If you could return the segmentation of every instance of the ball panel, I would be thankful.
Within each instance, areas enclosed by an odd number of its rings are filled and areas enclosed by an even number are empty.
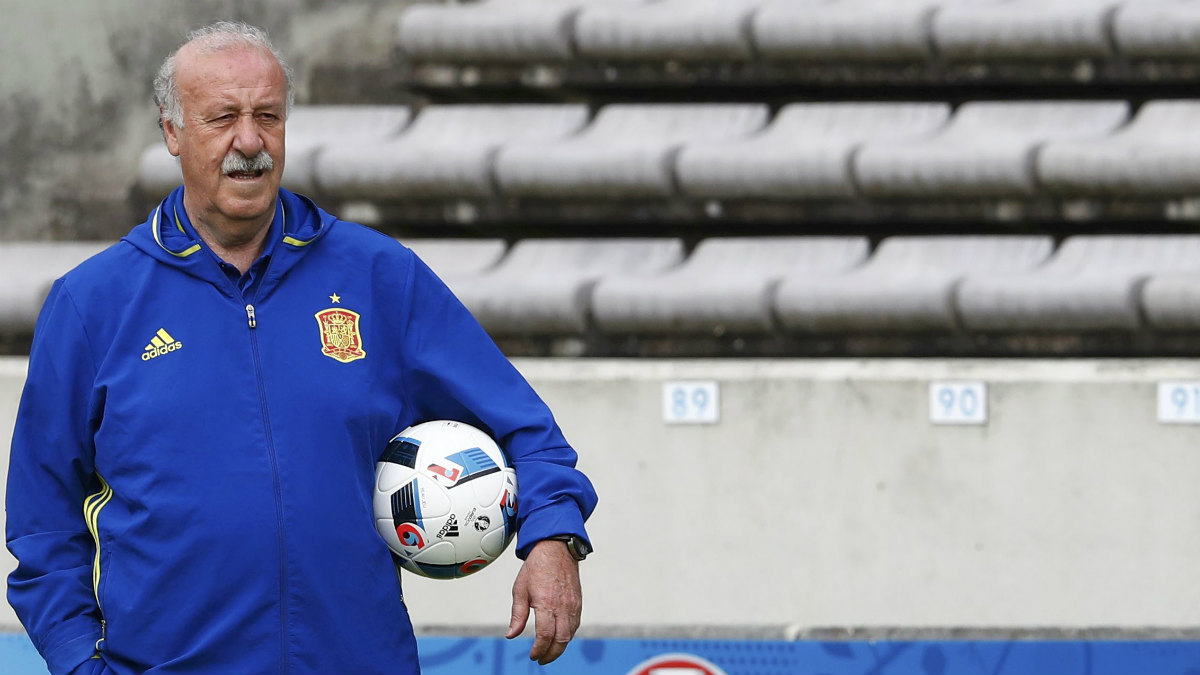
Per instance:
[[[395,552],[401,550],[401,545],[391,518],[381,518],[376,520],[376,529],[384,539],[390,549]]]
[[[421,550],[410,556],[412,561],[428,564],[453,564],[457,562],[455,554],[455,546],[451,543],[447,541],[430,542]]]
[[[498,471],[468,483],[457,486],[457,490],[470,490],[470,499],[473,504],[482,507],[490,507],[497,504],[502,497],[505,484],[505,477]],[[456,495],[457,499],[467,495]]]
[[[385,463],[381,462],[377,464],[376,481],[376,489],[377,493],[389,493],[397,489],[400,485],[409,481],[415,473],[412,469],[391,463]]]
[[[500,556],[509,543],[509,538],[507,533],[504,528],[498,528],[484,534],[480,541],[480,547],[485,554],[494,559]]]
[[[434,480],[424,475],[417,475],[412,481],[415,486],[418,497],[419,510],[418,517],[424,519],[441,518],[450,513],[452,508],[452,501],[444,488]]]

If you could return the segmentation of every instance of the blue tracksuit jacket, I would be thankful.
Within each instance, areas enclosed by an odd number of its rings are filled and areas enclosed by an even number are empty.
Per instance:
[[[410,251],[379,232],[334,218],[303,198],[282,190],[265,255],[245,278],[223,268],[187,223],[180,187],[123,240],[56,281],[38,321],[12,446],[7,497],[7,543],[20,564],[9,580],[9,599],[53,674],[66,673],[97,655],[114,673],[405,673],[418,671],[413,634],[390,553],[373,525],[372,492],[374,464],[393,434],[418,421],[443,418],[465,421],[489,431],[510,454],[519,475],[521,504],[517,554],[523,557],[539,539],[568,532],[582,536],[596,496],[547,408],[443,283]]]

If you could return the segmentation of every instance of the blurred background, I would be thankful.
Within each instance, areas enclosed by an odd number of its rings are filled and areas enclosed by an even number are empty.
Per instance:
[[[286,185],[343,218],[375,227],[414,248],[453,289],[551,406],[602,498],[589,527],[597,552],[583,564],[584,628],[561,661],[543,669],[527,661],[528,640],[504,643],[514,557],[462,581],[404,580],[428,673],[1200,673],[1200,360],[1200,2],[1193,0],[480,0],[473,2],[218,0],[0,2],[0,438],[10,438],[36,314],[53,279],[129,231],[182,179],[162,143],[149,84],[160,62],[192,29],[222,18],[266,27],[296,72],[297,104],[288,122]],[[0,615],[0,671],[45,672],[8,607]]]

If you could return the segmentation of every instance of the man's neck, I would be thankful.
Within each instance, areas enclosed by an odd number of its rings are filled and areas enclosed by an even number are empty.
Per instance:
[[[274,211],[270,212],[263,220],[242,222],[211,222],[198,214],[194,214],[185,206],[189,219],[200,238],[204,241],[221,260],[237,268],[244,275],[257,258],[262,254],[274,215]]]

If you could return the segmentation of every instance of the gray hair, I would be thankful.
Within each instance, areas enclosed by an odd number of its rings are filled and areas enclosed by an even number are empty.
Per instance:
[[[160,107],[160,127],[163,120],[169,120],[177,129],[184,126],[183,113],[176,79],[176,55],[183,46],[196,42],[202,53],[213,53],[236,47],[249,47],[262,49],[272,54],[284,72],[287,92],[286,112],[290,112],[294,102],[293,71],[263,29],[241,22],[219,21],[188,33],[184,43],[165,59],[159,69],[153,83],[155,103]]]

